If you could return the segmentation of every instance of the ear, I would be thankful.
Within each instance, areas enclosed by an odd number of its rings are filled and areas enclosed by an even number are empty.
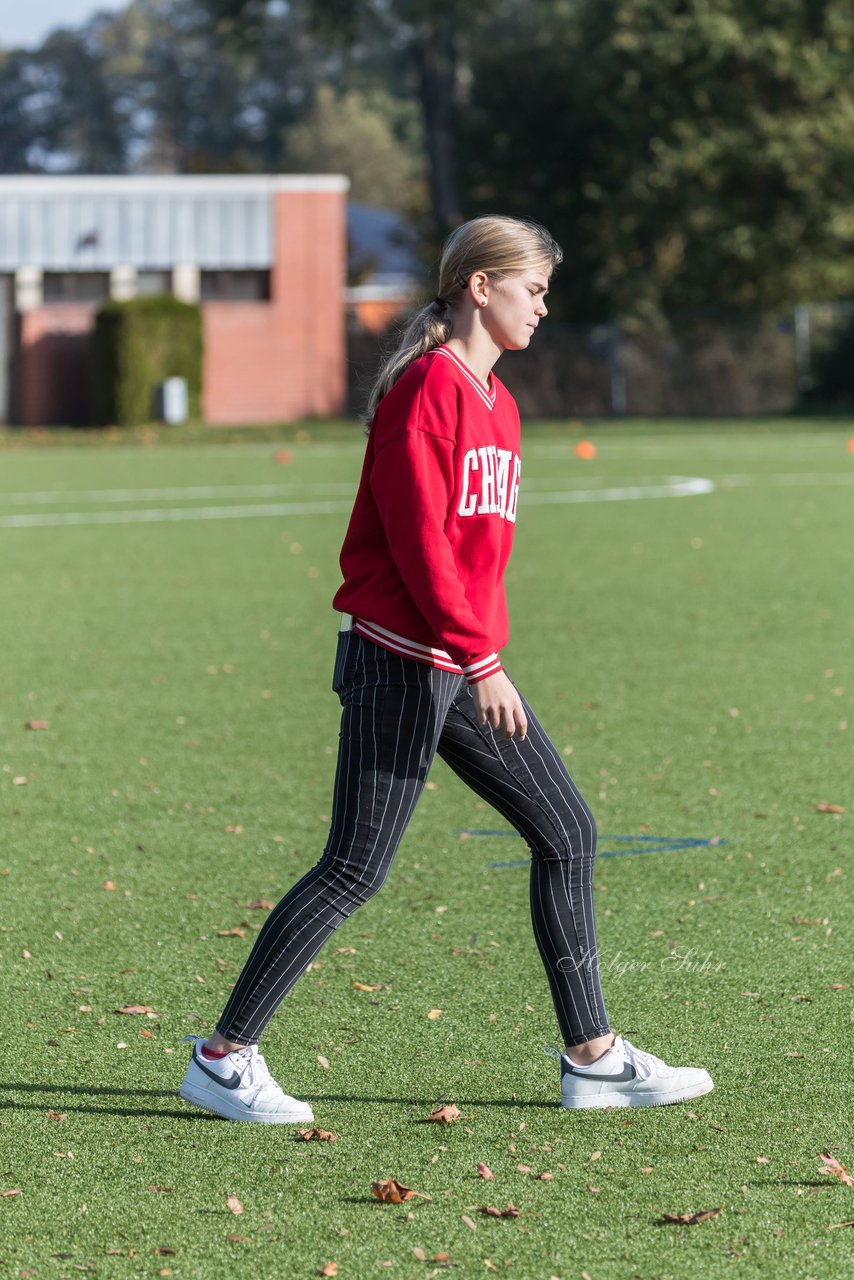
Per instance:
[[[488,300],[490,282],[487,273],[481,271],[477,271],[472,273],[469,279],[468,286],[469,292],[475,304],[479,308],[485,306]]]

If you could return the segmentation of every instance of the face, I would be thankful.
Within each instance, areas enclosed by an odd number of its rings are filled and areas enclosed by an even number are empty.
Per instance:
[[[481,289],[476,291],[479,302],[485,299],[485,305],[480,306],[481,320],[495,342],[502,350],[520,350],[527,347],[538,324],[548,314],[545,302],[550,279],[544,269],[535,267],[497,281],[484,276]]]

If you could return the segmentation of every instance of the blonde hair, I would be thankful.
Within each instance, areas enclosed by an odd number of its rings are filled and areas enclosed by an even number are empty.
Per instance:
[[[383,361],[370,392],[364,420],[370,425],[379,402],[414,360],[446,342],[452,336],[454,312],[467,287],[469,279],[474,272],[482,271],[495,281],[533,269],[542,269],[550,276],[562,259],[562,250],[546,229],[534,221],[502,215],[484,215],[462,224],[450,234],[444,244],[439,266],[439,287],[437,296],[417,313],[406,328],[396,348]]]

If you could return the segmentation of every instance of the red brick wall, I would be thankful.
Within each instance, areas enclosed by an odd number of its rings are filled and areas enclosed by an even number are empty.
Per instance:
[[[84,424],[90,421],[88,358],[89,335],[94,324],[96,305],[65,303],[45,306],[19,316],[19,340],[16,377],[15,418],[21,425],[60,424]]]
[[[346,277],[346,193],[277,193],[274,198],[275,260],[271,273],[270,303],[206,303],[204,309],[205,344],[203,410],[205,418],[212,423],[259,422],[338,414],[344,412],[346,393],[345,312],[343,294]]]

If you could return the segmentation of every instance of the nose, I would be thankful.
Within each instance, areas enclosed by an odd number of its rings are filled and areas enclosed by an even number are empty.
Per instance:
[[[543,317],[548,314],[548,310],[546,306],[545,301],[541,296],[535,309],[537,314]]]

